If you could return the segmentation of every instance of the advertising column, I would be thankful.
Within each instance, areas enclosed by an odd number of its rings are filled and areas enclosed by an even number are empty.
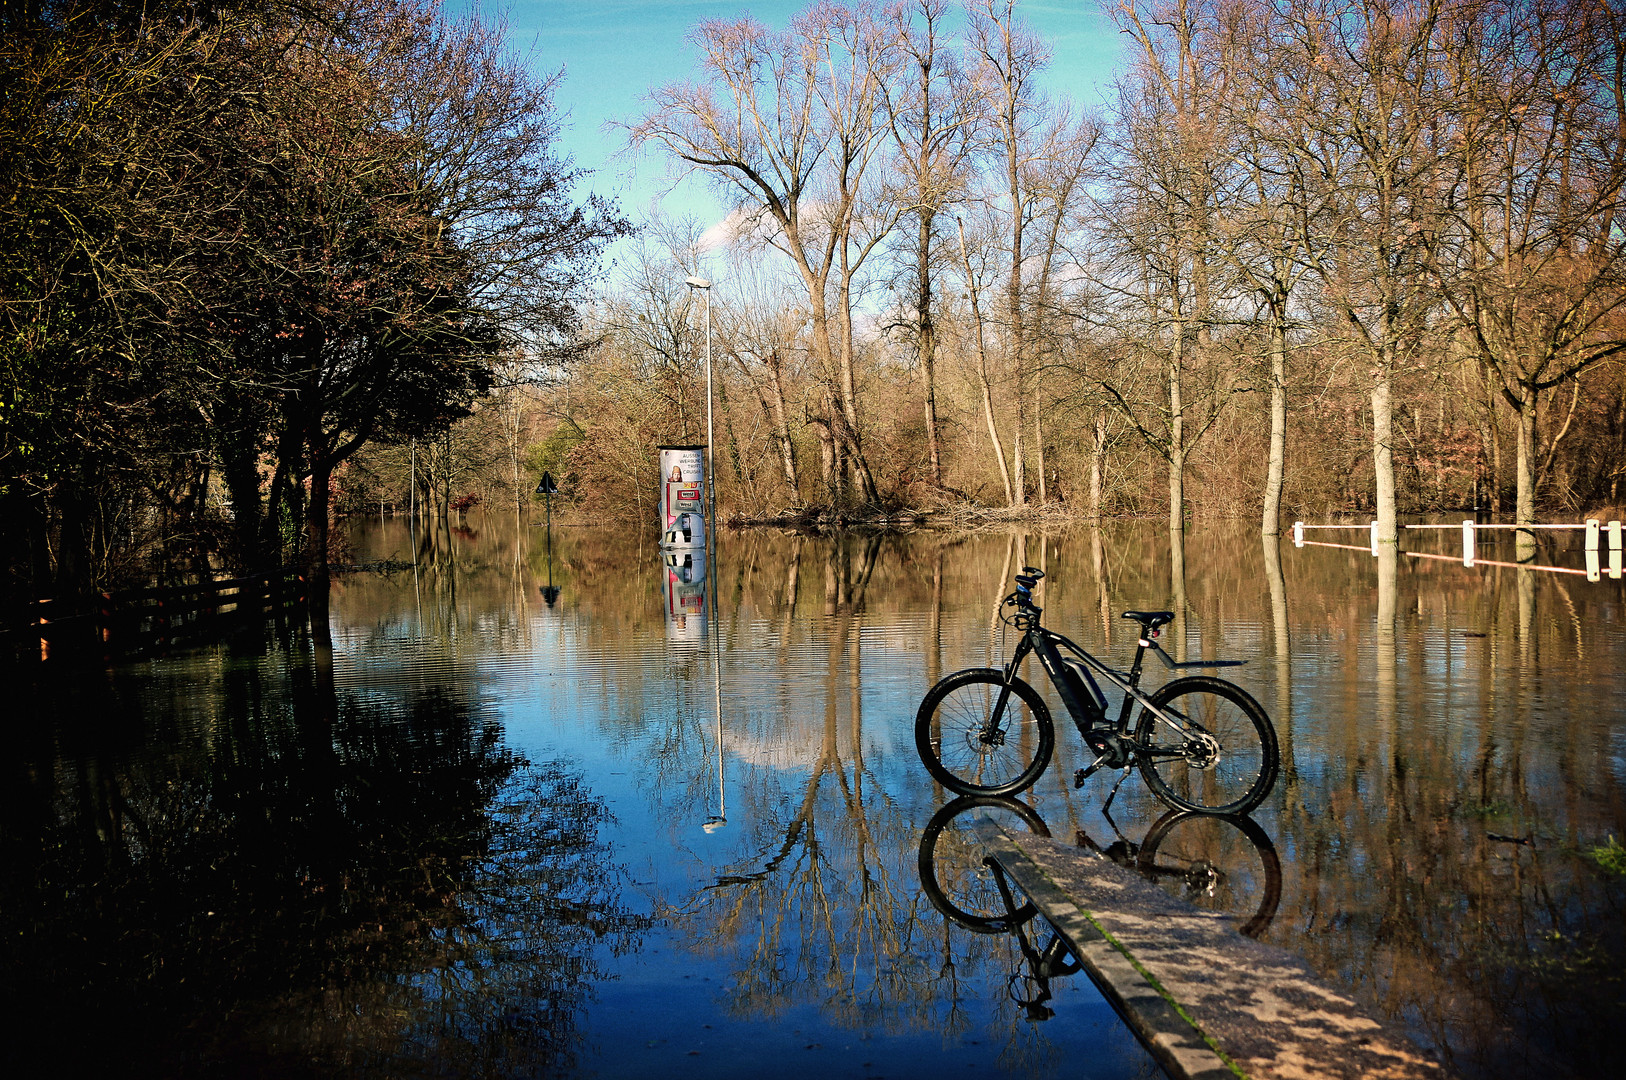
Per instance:
[[[683,643],[698,644],[706,636],[706,556],[704,548],[690,550],[670,549],[661,553],[663,575],[667,638],[673,644]]]
[[[704,548],[706,523],[703,516],[705,479],[702,446],[660,446],[659,451],[661,478],[660,519],[660,545],[664,548]]]

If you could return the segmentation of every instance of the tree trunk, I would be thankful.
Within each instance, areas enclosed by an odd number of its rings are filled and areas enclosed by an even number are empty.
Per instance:
[[[1516,448],[1516,490],[1515,523],[1521,525],[1533,524],[1535,517],[1535,442],[1536,396],[1528,387],[1520,387],[1521,395],[1514,403],[1517,409]],[[1536,547],[1534,532],[1519,530],[1516,534],[1516,557],[1518,561],[1526,561],[1534,556]]]
[[[1184,441],[1184,424],[1181,377],[1183,361],[1184,326],[1177,327],[1168,373],[1168,392],[1170,411],[1169,468],[1168,479],[1169,501],[1169,530],[1174,533],[1183,533],[1184,526],[1183,503],[1183,478],[1186,448]]]
[[[445,465],[444,482],[441,494],[441,501],[439,507],[441,519],[449,523],[451,504],[451,494],[453,475],[452,433],[448,428],[445,438]],[[713,483],[712,478],[708,477],[706,482]]]
[[[980,383],[984,416],[991,442],[992,450],[998,466],[1008,506],[1016,506],[1012,485],[1012,478],[1004,457],[1003,448],[996,422],[989,378],[985,361],[980,372]]]
[[[1037,396],[1033,403],[1034,441],[1035,464],[1038,481],[1037,488],[1037,501],[1042,507],[1047,501],[1046,464],[1045,459],[1042,420],[1042,412]]]
[[[1280,509],[1285,460],[1286,410],[1285,372],[1286,366],[1286,329],[1279,320],[1273,319],[1271,330],[1271,367],[1270,434],[1267,475],[1262,518],[1262,533],[1266,536],[1277,536],[1280,530]]]
[[[775,441],[778,448],[783,478],[790,492],[793,502],[799,501],[799,481],[794,446],[789,430],[786,413],[781,361],[777,349],[770,351],[767,359],[769,400],[769,414],[772,419]]]
[[[1026,191],[1021,170],[1024,148],[1021,143],[1019,110],[1022,106],[1017,78],[1017,39],[1011,9],[1006,8],[1006,18],[997,21],[1000,38],[1000,55],[990,57],[997,72],[1001,70],[999,136],[1004,149],[1006,192],[1010,200],[1009,268],[1007,304],[1009,359],[1014,379],[1016,414],[1013,436],[1011,494],[1009,506],[1026,506],[1026,491],[1024,441],[1028,410],[1027,345],[1023,306],[1024,294],[1024,233],[1027,222]]]
[[[331,465],[323,460],[313,460],[310,478],[310,493],[306,508],[305,532],[306,538],[304,562],[309,592],[313,598],[319,596],[325,601],[328,589],[328,565]]]
[[[1486,421],[1489,439],[1491,478],[1490,483],[1490,506],[1493,516],[1500,516],[1502,512],[1502,495],[1503,475],[1502,448],[1499,428],[1496,418],[1496,396],[1489,388],[1489,371],[1485,375],[1486,397]]]
[[[1009,505],[1015,507],[1026,506],[1026,487],[1024,453],[1024,438],[1027,416],[1027,382],[1025,366],[1025,347],[1020,298],[1021,275],[1014,262],[1010,285],[1012,293],[1009,305],[1011,362],[1013,367],[1017,415],[1014,427]],[[1020,260],[1021,229],[1015,228],[1013,235],[1014,259]]]
[[[87,591],[93,584],[90,532],[91,513],[89,495],[93,483],[83,468],[70,482],[60,485],[56,497],[59,519],[56,570],[54,585],[59,595],[71,596]]]
[[[854,355],[855,348],[851,304],[851,269],[848,264],[844,244],[841,259],[841,277],[838,287],[838,309],[840,336],[839,363],[840,367],[839,400],[842,421],[840,432],[846,447],[847,462],[858,481],[863,500],[868,505],[879,504],[878,488],[862,450],[859,415],[857,409]]]
[[[233,438],[219,448],[223,478],[231,504],[233,519],[233,538],[238,566],[245,571],[262,570],[263,556],[261,521],[260,475],[256,466],[254,448],[242,440]]]
[[[917,350],[923,378],[924,406],[930,473],[933,486],[941,488],[943,483],[935,392],[935,357],[936,333],[931,309],[932,287],[930,268],[930,242],[934,215],[923,210],[919,216],[916,259],[917,282],[916,311],[918,337]]]
[[[1392,450],[1392,364],[1390,350],[1385,346],[1374,372],[1371,399],[1373,418],[1373,453],[1378,543],[1390,545],[1397,545],[1396,489]]]
[[[1011,475],[1007,465],[995,418],[986,347],[985,332],[977,294],[977,282],[973,275],[961,224],[960,243],[973,325],[972,329],[978,358],[978,372],[985,420],[1005,492],[1007,506],[1016,506]]]
[[[832,502],[832,506],[839,505],[841,483],[835,441],[830,429],[830,423],[822,418],[814,418],[810,421],[820,441],[821,459],[821,478]]]
[[[1104,412],[1098,409],[1095,419],[1090,462],[1089,523],[1098,527],[1101,522],[1102,514],[1105,451],[1107,436],[1107,426]]]
[[[1177,663],[1188,662],[1187,632],[1187,588],[1183,531],[1174,530],[1170,535],[1171,569],[1171,581],[1170,606],[1175,616],[1165,640],[1172,639],[1174,657]]]

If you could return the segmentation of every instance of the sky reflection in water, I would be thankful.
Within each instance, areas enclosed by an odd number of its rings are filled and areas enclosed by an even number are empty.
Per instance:
[[[1623,886],[1584,853],[1626,831],[1622,585],[1309,548],[1268,551],[1244,529],[1194,532],[1177,561],[1155,525],[1023,535],[802,538],[767,533],[722,538],[714,623],[657,554],[610,531],[555,528],[550,565],[543,531],[494,514],[422,543],[415,566],[335,582],[329,654],[295,632],[242,641],[55,683],[40,692],[39,730],[24,733],[4,828],[8,875],[1,917],[17,962],[62,972],[9,1002],[28,1060],[87,1054],[57,1017],[137,1001],[116,1024],[145,1072],[394,1075],[877,1075],[1141,1076],[1152,1066],[1082,975],[1051,981],[1053,1019],[1027,1019],[1015,942],[953,926],[926,901],[914,866],[923,828],[949,797],[927,778],[910,741],[914,708],[931,681],[1008,649],[992,613],[1016,566],[1043,565],[1046,623],[1105,656],[1127,660],[1134,636],[1119,610],[1168,605],[1187,612],[1165,636],[1173,653],[1249,659],[1231,674],[1267,706],[1283,739],[1284,777],[1256,818],[1279,856],[1283,891],[1262,937],[1294,949],[1474,1077],[1601,1071],[1605,1033],[1623,1019]],[[1131,778],[1112,808],[1121,836],[1098,811],[1112,777],[1071,790],[1082,747],[1064,730],[1055,762],[1027,800],[1054,836],[1131,853],[1164,810]],[[413,559],[403,522],[358,527],[356,559]],[[1236,863],[1239,833],[1185,840],[1193,856]],[[1218,891],[1251,915],[1258,891],[1245,867]]]

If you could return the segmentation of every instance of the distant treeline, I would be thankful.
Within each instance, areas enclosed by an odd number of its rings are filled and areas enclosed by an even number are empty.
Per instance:
[[[693,78],[654,90],[624,130],[640,168],[697,173],[733,207],[720,225],[651,217],[597,291],[586,275],[624,225],[604,203],[571,201],[572,167],[554,154],[553,82],[507,52],[502,26],[448,18],[418,0],[291,0],[220,7],[84,1],[4,5],[0,105],[0,356],[0,546],[13,596],[213,566],[325,565],[332,511],[520,506],[545,468],[562,482],[560,509],[652,525],[656,446],[705,438],[705,302],[710,301],[719,501],[724,515],[856,517],[884,510],[1163,515],[1178,529],[1193,515],[1249,516],[1269,534],[1294,517],[1370,513],[1391,538],[1398,512],[1483,510],[1524,520],[1620,507],[1626,475],[1626,86],[1626,15],[1615,0],[1141,0],[1103,7],[1101,24],[1126,50],[1100,114],[1040,91],[1050,54],[1005,0],[813,4],[778,30],[744,17],[698,23]]]
[[[780,31],[746,18],[703,21],[691,33],[700,58],[691,80],[658,89],[626,132],[646,160],[701,174],[737,208],[726,229],[657,222],[592,314],[598,351],[547,399],[553,441],[537,454],[596,512],[634,514],[650,500],[654,445],[704,436],[703,298],[683,283],[690,273],[712,279],[720,497],[727,512],[767,515],[785,507],[1060,508],[1083,514],[1248,515],[1270,532],[1294,516],[1370,512],[1392,537],[1396,512],[1480,508],[1525,519],[1619,504],[1626,459],[1626,292],[1621,182],[1626,178],[1626,11],[1606,0],[1142,0],[1103,6],[1102,30],[1126,52],[1101,116],[1039,90],[1049,51],[1000,0],[909,0],[901,4],[811,5]]]
[[[234,0],[202,7],[185,0],[9,0],[0,6],[0,552],[9,599],[78,591],[159,572],[179,576],[220,561],[248,569],[300,559],[324,573],[333,473],[367,443],[442,436],[517,358],[567,350],[576,339],[575,305],[602,245],[623,227],[602,204],[571,202],[572,166],[555,155],[552,83],[509,52],[500,27],[443,16],[433,0]]]

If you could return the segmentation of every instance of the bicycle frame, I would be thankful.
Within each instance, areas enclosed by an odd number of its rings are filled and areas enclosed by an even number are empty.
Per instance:
[[[937,681],[922,700],[913,724],[916,748],[929,773],[948,788],[965,795],[1006,795],[1031,786],[1045,770],[1056,750],[1055,706],[1045,704],[1041,678],[1022,679],[1020,668],[1029,655],[1036,655],[1093,760],[1073,774],[1074,788],[1102,769],[1121,771],[1120,784],[1138,768],[1153,793],[1171,806],[1202,813],[1242,812],[1258,805],[1269,794],[1280,770],[1280,750],[1268,714],[1244,689],[1220,677],[1194,674],[1194,669],[1233,667],[1244,661],[1201,659],[1176,662],[1157,641],[1159,631],[1176,617],[1171,611],[1131,610],[1122,614],[1139,625],[1138,647],[1127,670],[1114,668],[1062,634],[1045,628],[1031,592],[1044,575],[1041,568],[1026,567],[1015,578],[1017,589],[1002,601],[998,621],[1015,630],[1008,661],[960,670]],[[1140,686],[1148,649],[1177,677],[1143,690]],[[1121,700],[1110,703],[1102,687],[1122,691]]]
[[[1080,701],[1067,675],[1068,671],[1059,646],[1066,649],[1124,693],[1117,720],[1111,727],[1118,735],[1127,734],[1134,701],[1138,702],[1163,723],[1177,730],[1184,730],[1182,725],[1153,703],[1148,695],[1138,688],[1145,654],[1150,649],[1169,670],[1187,670],[1239,666],[1245,661],[1206,660],[1175,662],[1156,641],[1157,630],[1140,636],[1133,661],[1127,673],[1112,669],[1067,637],[1038,624],[1039,608],[1029,608],[1026,613],[1033,621],[1025,630],[1009,663],[1004,666],[1006,690],[1002,690],[989,722],[997,727],[1009,695],[1008,686],[1029,653],[1036,655],[1081,734],[1093,726],[1108,721],[1107,712],[1093,701]]]

